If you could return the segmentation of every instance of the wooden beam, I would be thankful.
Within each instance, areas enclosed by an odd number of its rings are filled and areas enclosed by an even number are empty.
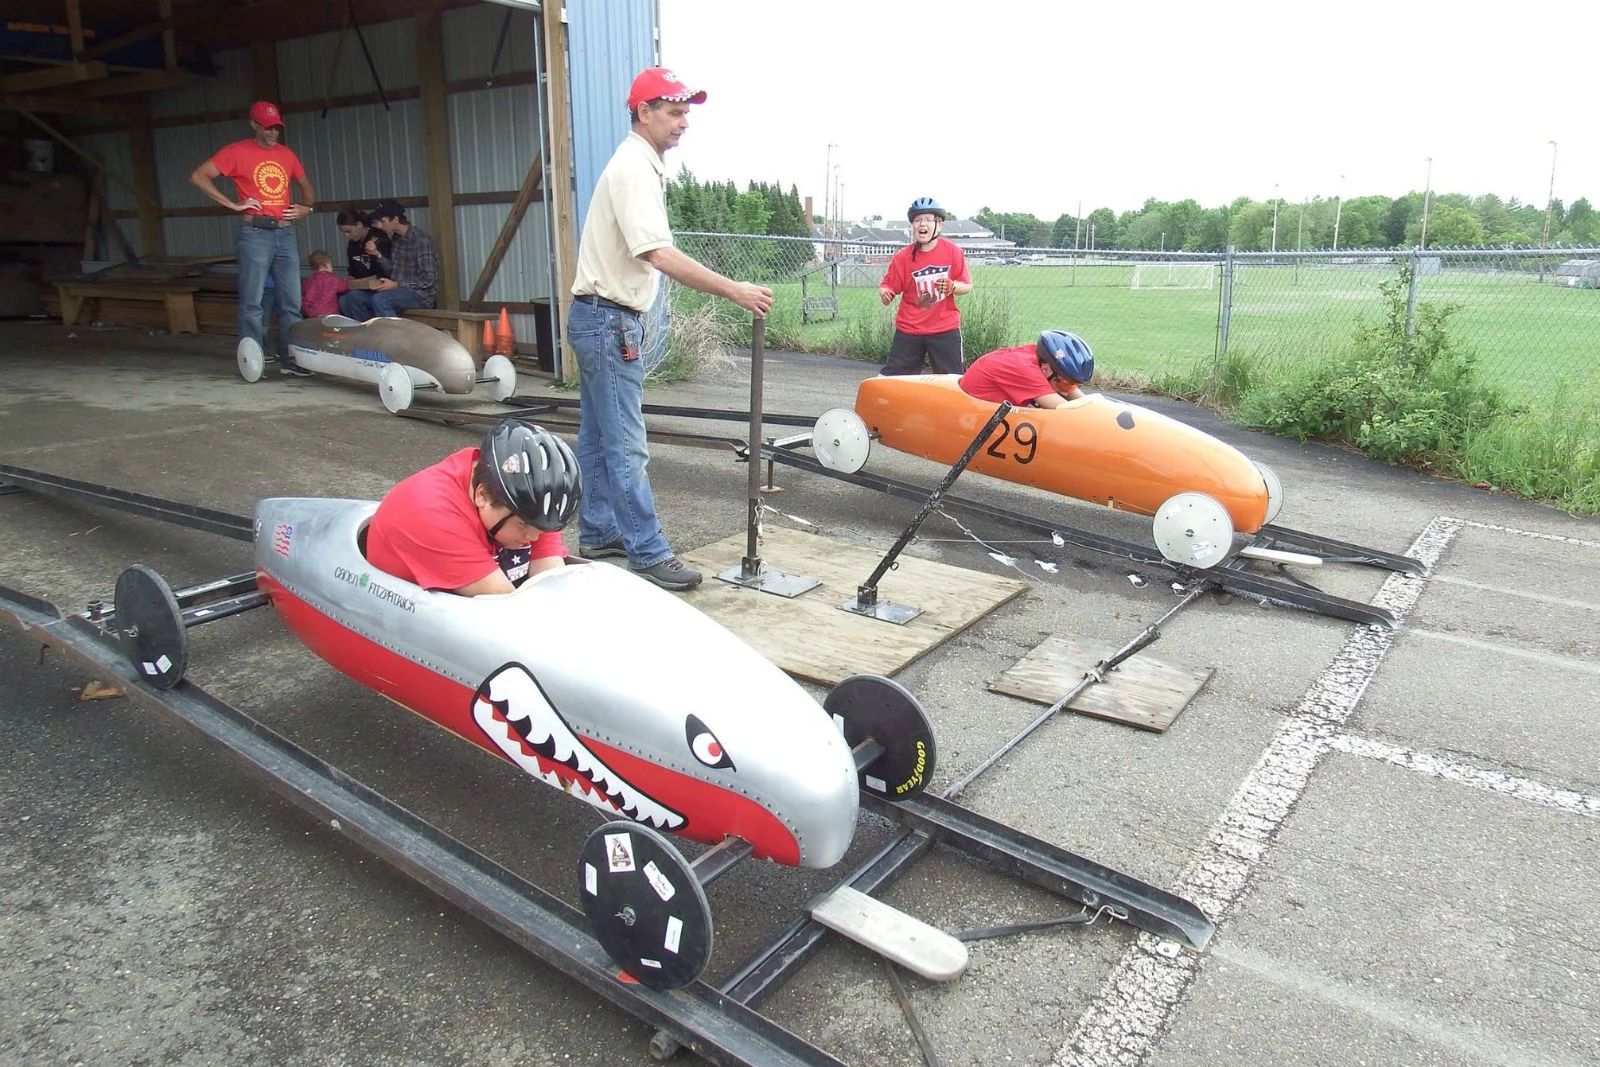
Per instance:
[[[455,206],[502,205],[514,204],[520,195],[518,191],[487,191],[489,192],[456,194],[453,198]],[[162,208],[159,215],[163,218],[188,218],[233,215],[229,210],[208,203],[204,206],[194,206]],[[429,199],[424,196],[388,197],[406,208],[429,207]],[[352,201],[358,203],[368,202],[380,198],[381,193],[373,193],[369,195],[349,197],[340,202]],[[129,219],[138,217],[138,210],[120,209],[112,213],[119,218]],[[542,198],[536,194],[533,198],[534,202],[540,202]]]
[[[138,211],[141,245],[146,256],[165,256],[165,245],[152,131],[147,123],[132,124],[128,131],[132,160],[134,181],[141,194]]]
[[[66,0],[66,8],[70,38],[70,48],[72,56],[72,65],[81,79],[87,76],[84,72],[86,68],[83,62],[84,39],[80,5],[79,0]]]
[[[527,208],[532,201],[542,176],[542,157],[536,154],[499,234],[475,283],[468,299],[475,302],[483,299],[496,274],[507,250],[519,228]]]
[[[429,202],[429,227],[441,258],[437,307],[455,310],[459,301],[457,266],[460,257],[457,246],[451,168],[451,140],[445,92],[441,20],[438,9],[417,13],[413,18],[416,47],[417,68],[422,108],[422,129],[426,162],[425,169]]]
[[[163,55],[165,68],[169,71],[176,71],[178,68],[176,50],[176,38],[172,18],[172,5],[171,0],[159,0],[158,9],[164,24],[162,35],[163,43]]]
[[[163,21],[149,23],[89,47],[82,52],[80,58],[84,60],[96,59],[112,53],[141,40],[172,29],[172,20],[168,17]],[[164,5],[170,0],[163,0]]]
[[[104,79],[87,83],[78,88],[78,93],[86,97],[96,98],[106,96],[151,92],[184,85],[192,78],[187,71],[178,70],[170,72],[149,72]]]
[[[97,174],[89,183],[89,197],[81,259],[94,260],[97,248],[96,236],[101,212],[101,181]]]
[[[22,92],[73,84],[106,77],[110,69],[101,61],[92,61],[87,63],[73,62],[65,63],[27,72],[0,77],[0,93]]]
[[[552,208],[553,243],[559,287],[553,298],[559,311],[564,311],[574,281],[577,252],[577,237],[575,217],[569,83],[567,65],[567,32],[560,0],[546,0],[541,9],[546,57],[547,103],[550,117],[548,154],[552,178],[546,189],[546,197]],[[556,376],[565,377],[565,350],[560,331],[555,329],[553,363]]]
[[[127,121],[149,120],[150,115],[148,106],[128,103],[109,103],[78,96],[59,96],[47,94],[0,94],[0,110],[25,110],[47,114],[75,114],[111,117]],[[114,132],[123,127],[119,124],[98,125],[91,129],[83,129],[83,133]]]
[[[286,115],[308,114],[322,110],[324,106],[334,109],[362,106],[380,102],[380,95],[374,92],[336,97],[322,101],[312,100],[284,102],[279,109]],[[153,128],[185,127],[215,122],[238,122],[240,115],[239,109],[180,115],[149,116],[148,109],[142,109],[141,115],[149,118]],[[483,91],[482,76],[446,84],[446,95]],[[535,84],[536,77],[531,71],[496,77],[496,88]],[[399,101],[420,99],[420,91],[417,87],[387,90],[387,99],[392,104]],[[55,110],[65,112],[95,114],[123,114],[127,109],[116,110],[106,105],[92,108],[76,108],[62,107]],[[75,131],[81,134],[116,132],[122,128],[121,124],[108,124],[83,125]],[[51,111],[48,107],[30,105],[27,101],[20,101],[20,106],[28,106],[37,111]],[[7,106],[4,95],[0,93],[0,106]],[[69,98],[62,98],[64,104]]]

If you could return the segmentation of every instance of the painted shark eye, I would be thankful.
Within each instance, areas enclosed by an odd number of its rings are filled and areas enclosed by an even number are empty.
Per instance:
[[[719,741],[696,716],[690,715],[686,723],[686,734],[689,746],[696,759],[712,769],[733,768],[733,764]]]

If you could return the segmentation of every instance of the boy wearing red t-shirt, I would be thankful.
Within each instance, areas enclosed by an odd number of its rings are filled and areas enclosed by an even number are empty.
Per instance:
[[[277,106],[260,100],[250,108],[249,121],[254,137],[227,145],[193,171],[189,180],[211,200],[241,217],[235,243],[239,275],[237,329],[241,348],[249,341],[259,353],[265,346],[266,320],[263,296],[269,272],[272,278],[278,322],[278,363],[282,375],[308,376],[287,354],[288,328],[301,319],[300,258],[292,223],[312,213],[315,193],[296,154],[281,143],[285,127]],[[240,199],[236,201],[223,194],[214,183],[220,176],[231,180]],[[304,204],[293,203],[290,192],[291,181],[300,188]]]
[[[480,463],[481,448],[465,448],[397,483],[383,498],[368,527],[365,555],[371,564],[389,574],[431,590],[442,590],[469,596],[510,592],[525,577],[563,565],[566,554],[561,531],[543,531],[513,512],[509,500],[497,500],[488,475]]]
[[[1088,345],[1075,335],[1064,331],[1048,330],[1042,333],[1037,343],[996,350],[976,359],[958,382],[963,391],[977,398],[997,403],[1003,400],[1015,406],[1058,408],[1085,395],[1078,386],[1090,380],[1093,372],[1093,355]]]
[[[895,254],[880,285],[880,298],[886,306],[898,295],[901,299],[895,320],[896,328],[889,355],[881,374],[897,375],[922,373],[925,357],[935,372],[961,374],[964,368],[959,311],[953,298],[971,292],[972,286],[962,249],[940,236],[940,226],[947,216],[943,208],[931,198],[918,198],[908,209],[912,243]]]

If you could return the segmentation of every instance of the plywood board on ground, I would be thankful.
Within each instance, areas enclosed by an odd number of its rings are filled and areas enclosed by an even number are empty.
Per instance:
[[[1157,732],[1165,731],[1213,673],[1214,668],[1190,668],[1164,663],[1140,652],[1124,661],[1100,683],[1091,685],[1073,701],[1068,710]],[[1052,706],[1077,684],[1089,669],[1118,650],[1119,645],[1065,634],[1053,634],[987,687],[994,691]]]
[[[901,626],[840,610],[881,560],[888,547],[861,546],[826,537],[768,525],[759,551],[766,565],[781,572],[818,579],[823,584],[799,597],[787,598],[719,581],[714,575],[739,566],[748,545],[744,532],[685,554],[683,559],[706,574],[705,581],[687,599],[794,676],[830,686],[859,672],[889,676],[1027,589],[1023,582],[902,555],[899,564],[879,582],[879,600],[919,606],[923,613]]]

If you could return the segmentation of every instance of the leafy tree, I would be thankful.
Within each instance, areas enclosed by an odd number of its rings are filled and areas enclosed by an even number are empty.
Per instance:
[[[1057,248],[1073,248],[1075,239],[1081,239],[1079,221],[1075,216],[1061,214],[1056,220],[1051,233],[1050,246]]]
[[[1591,244],[1600,230],[1600,221],[1586,198],[1579,198],[1565,214],[1566,235],[1573,243],[1584,244]]]
[[[1424,195],[1413,191],[1391,203],[1385,225],[1384,236],[1387,247],[1398,248],[1407,242],[1406,232],[1412,221],[1420,221]]]
[[[1162,210],[1165,235],[1165,247],[1179,249],[1188,247],[1192,238],[1198,230],[1205,210],[1193,199],[1186,199],[1166,206]]]
[[[1184,246],[1187,250],[1198,251],[1224,251],[1228,242],[1230,229],[1231,211],[1228,206],[1204,211]]]
[[[1383,196],[1368,196],[1345,201],[1340,212],[1339,243],[1340,249],[1355,248],[1376,248],[1393,247],[1387,236],[1386,227],[1392,200]]]
[[[766,197],[760,192],[752,191],[736,197],[733,208],[733,232],[745,234],[767,234],[769,221],[773,214],[767,205]]]
[[[1166,226],[1165,212],[1159,208],[1141,214],[1130,222],[1120,233],[1118,247],[1126,249],[1156,249],[1161,246]]]
[[[1100,208],[1091,212],[1086,218],[1084,232],[1080,242],[1083,247],[1088,247],[1092,233],[1093,247],[1117,247],[1118,227],[1116,214],[1110,208]]]
[[[1427,240],[1429,247],[1458,247],[1482,245],[1484,241],[1484,230],[1481,222],[1472,212],[1453,203],[1431,206],[1428,216]],[[1408,225],[1403,239],[1407,246],[1415,247],[1421,240],[1421,218]]]
[[[1272,222],[1272,204],[1250,201],[1232,213],[1229,229],[1229,242],[1241,251],[1261,251],[1270,247],[1270,234]]]

